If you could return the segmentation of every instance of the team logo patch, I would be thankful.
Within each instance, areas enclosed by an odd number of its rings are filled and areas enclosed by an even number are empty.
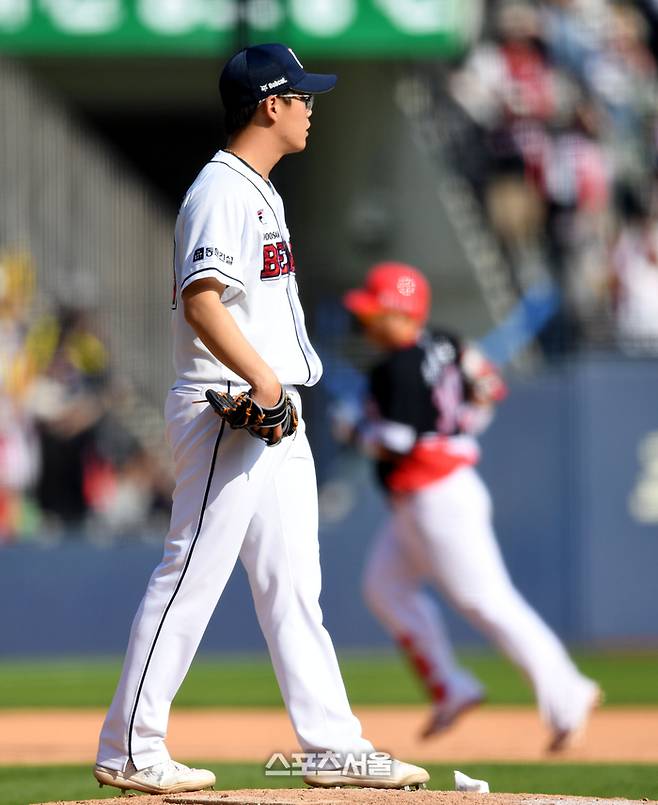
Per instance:
[[[258,218],[260,225],[264,227],[272,227],[271,217],[270,212],[266,209],[261,209],[256,210],[256,214]]]
[[[202,248],[196,248],[193,254],[193,262],[196,262],[203,259],[204,253],[204,249]]]
[[[211,247],[205,247],[205,257],[208,258],[212,257],[213,255],[213,248]]]

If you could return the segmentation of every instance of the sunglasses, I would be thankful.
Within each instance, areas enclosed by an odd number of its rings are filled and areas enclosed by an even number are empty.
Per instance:
[[[277,97],[295,99],[301,100],[304,104],[307,110],[309,111],[313,108],[314,100],[314,95],[308,94],[283,93]]]

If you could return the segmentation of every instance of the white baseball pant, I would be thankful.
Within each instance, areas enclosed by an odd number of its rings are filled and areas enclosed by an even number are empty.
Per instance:
[[[319,598],[321,583],[317,529],[317,494],[314,465],[301,415],[298,432],[272,448],[243,431],[231,431],[207,405],[192,402],[203,399],[204,389],[185,388],[170,391],[166,405],[167,437],[174,456],[176,480],[170,530],[166,538],[162,562],[154,571],[134,620],[122,675],[101,732],[97,762],[104,767],[123,771],[130,760],[138,770],[170,758],[164,743],[171,703],[187,672],[209,620],[239,557],[247,571],[258,620],[267,642],[279,686],[300,745],[304,751],[371,752],[373,746],[361,736],[361,724],[351,712],[331,639],[323,626]],[[287,388],[301,413],[301,401],[295,389]]]
[[[514,587],[506,569],[493,531],[490,495],[474,468],[464,467],[417,492],[397,496],[393,502],[393,514],[376,538],[367,561],[363,581],[364,596],[370,608],[396,640],[409,647],[426,672],[428,690],[449,690],[451,681],[460,673],[438,606],[422,587],[427,582],[433,583],[451,605],[498,646],[531,680],[542,716],[552,728],[571,728],[575,718],[582,715],[583,686],[590,684],[575,666],[557,637]]]

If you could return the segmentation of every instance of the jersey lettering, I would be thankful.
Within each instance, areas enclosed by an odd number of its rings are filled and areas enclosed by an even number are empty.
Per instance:
[[[279,256],[279,260],[281,268],[281,274],[283,275],[289,273],[290,269],[288,257],[288,252],[283,242],[276,243]]]
[[[263,268],[260,275],[261,280],[265,281],[274,280],[291,273],[295,273],[295,264],[289,244],[287,247],[283,241],[279,241],[273,244],[265,244],[263,247]]]
[[[421,373],[425,382],[429,386],[434,386],[438,381],[445,367],[455,362],[457,355],[454,347],[448,340],[441,340],[432,342],[425,346],[425,353],[423,361],[421,365]]]
[[[279,254],[275,244],[265,244],[263,248],[263,268],[260,274],[261,280],[270,280],[278,278],[280,274]]]
[[[447,338],[438,338],[425,343],[423,347],[424,354],[420,369],[423,380],[431,391],[431,398],[437,412],[436,427],[437,432],[444,435],[453,435],[459,431],[459,415],[464,401],[463,381],[461,372],[458,365],[458,355],[455,347]]]
[[[461,374],[456,364],[450,364],[444,368],[438,381],[432,390],[432,399],[438,411],[438,415],[436,423],[436,429],[439,434],[451,435],[459,432],[459,415],[463,401],[463,384]]]

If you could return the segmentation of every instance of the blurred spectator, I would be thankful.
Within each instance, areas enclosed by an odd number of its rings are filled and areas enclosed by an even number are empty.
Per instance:
[[[96,428],[93,448],[87,457],[84,489],[86,502],[90,510],[87,524],[92,531],[99,534],[130,535],[144,530],[157,517],[168,520],[173,486],[171,476],[164,464],[141,444],[137,438],[126,430],[112,414],[106,414]]]
[[[20,253],[8,253],[0,257],[0,543],[41,535],[133,535],[144,532],[154,514],[168,510],[172,485],[166,468],[133,431],[135,400],[126,392],[126,384],[112,377],[109,352],[95,328],[92,311],[81,306],[66,304],[49,313],[53,302],[36,289],[35,273],[30,256]]]
[[[588,80],[595,97],[600,102],[610,124],[605,130],[605,139],[614,163],[616,176],[627,180],[642,181],[652,160],[651,126],[655,116],[657,95],[656,90],[656,65],[647,45],[648,28],[640,12],[630,4],[611,4],[606,28],[604,45],[588,63]]]
[[[586,334],[589,325],[598,323],[605,305],[607,226],[610,197],[610,171],[604,150],[597,139],[600,123],[596,108],[574,86],[574,103],[560,121],[555,121],[543,160],[541,174],[541,189],[547,208],[545,239],[547,262],[562,292],[565,335],[567,339],[580,339]]]
[[[37,487],[37,499],[51,525],[67,528],[70,533],[82,527],[110,534],[126,533],[146,526],[154,504],[163,493],[163,483],[157,465],[134,434],[125,428],[117,414],[125,392],[111,375],[108,350],[94,329],[92,311],[82,307],[62,306],[55,316],[46,316],[31,334],[29,348],[38,359],[40,371],[33,385],[33,411],[38,423],[43,466]]]
[[[62,307],[56,315],[47,315],[39,322],[30,335],[28,348],[38,364],[39,371],[32,388],[32,411],[38,422],[43,468],[37,487],[37,499],[52,522],[69,526],[81,524],[87,509],[85,490],[86,474],[99,471],[95,450],[96,429],[109,404],[109,371],[107,350],[90,326],[90,318],[85,310],[72,307]]]
[[[651,209],[627,193],[625,200],[625,218],[614,243],[611,258],[611,279],[615,325],[619,345],[627,352],[658,355],[658,212],[655,199]]]
[[[609,235],[617,211],[612,203],[613,189],[622,183],[640,194],[646,192],[658,163],[658,76],[651,47],[658,29],[658,5],[652,0],[622,4],[611,0],[511,0],[492,4],[492,33],[475,46],[463,64],[451,72],[448,90],[471,124],[468,135],[453,143],[456,163],[471,185],[507,258],[519,297],[548,272],[561,291],[562,309],[540,339],[547,349],[563,351],[587,340],[600,342],[609,321],[610,300],[606,266],[610,264]],[[624,299],[647,293],[646,275],[625,271],[627,285],[638,284],[636,292],[624,291]],[[614,297],[619,322],[621,297]]]
[[[548,0],[540,5],[542,20],[542,28],[549,56],[554,63],[570,73],[584,84],[588,77],[588,63],[601,49],[608,10],[607,0]]]
[[[34,273],[29,255],[17,252],[1,254],[0,259],[0,543],[11,541],[31,531],[36,525],[36,514],[28,493],[36,479],[39,468],[39,456],[37,439],[31,420],[24,410],[24,402],[31,376],[31,367],[23,349],[27,325],[27,315],[34,288]]]

